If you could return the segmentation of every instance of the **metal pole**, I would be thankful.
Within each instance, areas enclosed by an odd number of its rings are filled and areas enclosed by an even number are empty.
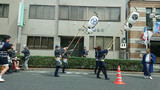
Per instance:
[[[20,53],[21,41],[21,33],[22,27],[20,26],[18,26],[18,41],[16,47],[17,52],[18,56]]]
[[[60,45],[60,38],[58,36],[58,32],[59,22],[58,18],[59,14],[59,0],[56,0],[55,11],[55,34],[54,41],[54,45]]]

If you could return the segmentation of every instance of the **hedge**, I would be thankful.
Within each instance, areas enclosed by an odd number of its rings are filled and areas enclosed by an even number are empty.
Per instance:
[[[121,70],[124,71],[135,71],[137,72],[142,71],[142,65],[140,60],[131,60],[115,59],[106,59],[105,62],[108,70],[117,70],[117,66],[119,65],[121,66]],[[29,67],[38,68],[55,68],[55,57],[49,56],[30,56],[29,65]],[[68,64],[67,68],[78,69],[94,69],[95,65],[95,59],[93,58],[88,58],[76,57],[72,57],[68,60]],[[20,63],[21,65],[23,62],[23,60],[21,60]],[[22,59],[22,56],[18,56],[18,57]]]

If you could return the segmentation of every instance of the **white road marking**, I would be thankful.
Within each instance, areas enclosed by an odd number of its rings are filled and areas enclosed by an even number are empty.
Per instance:
[[[75,71],[71,72],[67,71],[69,72],[65,72],[67,73],[63,76],[77,76],[78,74],[78,76],[82,75],[86,75],[93,74],[93,72],[87,72],[89,73],[85,72],[73,72]],[[122,72],[122,76],[145,76],[141,73],[142,74],[137,74],[135,73],[136,74],[130,73],[131,74],[127,73],[128,74],[124,73],[124,75]],[[41,73],[52,73],[50,72],[54,73],[51,71],[26,71],[28,72]],[[115,75],[116,77],[117,73],[111,72],[110,74],[110,72],[106,74],[111,75]],[[160,77],[160,75],[156,74],[158,75],[153,74],[152,76],[156,77]],[[102,74],[102,73],[101,72],[101,74]]]

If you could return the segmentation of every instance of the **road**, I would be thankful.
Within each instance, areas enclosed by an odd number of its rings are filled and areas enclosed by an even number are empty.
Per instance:
[[[111,79],[109,80],[105,80],[103,75],[101,74],[102,79],[97,79],[95,73],[94,75],[92,70],[68,70],[66,74],[59,73],[61,77],[53,77],[53,73],[54,69],[31,69],[31,70],[24,72],[25,71],[20,71],[12,74],[6,75],[4,75],[6,82],[2,83],[0,83],[0,90],[160,90],[160,73],[153,73],[153,80],[145,79],[143,78],[143,74],[138,72],[137,73],[129,72],[122,72],[122,78],[124,83],[126,83],[126,85],[117,85],[112,82],[115,80],[116,80],[116,72],[114,71],[109,71],[108,74]]]

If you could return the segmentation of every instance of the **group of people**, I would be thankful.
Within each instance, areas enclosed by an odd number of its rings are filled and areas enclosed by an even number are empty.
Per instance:
[[[59,77],[59,76],[58,72],[60,67],[62,66],[62,63],[61,58],[63,60],[63,64],[62,73],[66,73],[65,70],[68,63],[68,59],[70,55],[70,53],[74,50],[68,50],[68,47],[61,48],[60,46],[56,45],[55,48],[55,52],[54,52],[56,60],[56,67],[54,75],[55,77]]]
[[[63,64],[62,73],[65,73],[65,69],[68,63],[68,59],[70,54],[73,50],[68,50],[68,47],[62,48],[60,46],[56,45],[55,48],[55,52],[54,52],[56,60],[56,67],[54,75],[55,77],[59,77],[59,76],[58,72],[60,67],[62,66],[62,61],[60,60],[63,60]],[[94,48],[95,50],[96,66],[95,70],[95,74],[97,74],[97,78],[102,78],[99,76],[101,71],[102,71],[104,75],[106,80],[109,80],[109,77],[107,75],[107,68],[104,62],[105,58],[106,54],[107,55],[109,48],[107,49],[102,50],[101,46],[96,47]],[[82,52],[82,56],[81,54],[82,57],[86,57],[88,56],[88,52],[86,48],[85,46]],[[98,73],[97,71],[98,68]]]
[[[15,50],[15,46],[12,44],[10,44],[11,37],[9,35],[5,35],[3,40],[4,41],[0,42],[0,64],[1,68],[0,77],[0,82],[4,82],[5,81],[2,77],[5,73],[8,74],[8,73],[12,73],[12,70],[17,70],[21,69],[19,67],[19,60],[20,60],[16,55],[17,51]],[[24,54],[24,58],[23,56],[24,63],[22,67],[22,70],[26,71],[27,69],[28,71],[28,63],[30,52],[26,45],[23,45],[23,50],[20,52]],[[5,68],[2,68],[3,67]]]
[[[8,73],[11,73],[13,68],[19,70],[19,61],[20,59],[16,57],[17,50],[16,52],[14,45],[9,43],[11,39],[11,37],[7,35],[3,37],[5,38],[4,39],[1,43],[0,41],[0,65],[3,66],[4,66],[4,68],[0,73],[0,82],[2,81],[6,81],[1,77],[7,72]],[[110,79],[107,74],[107,68],[105,62],[104,64],[105,57],[110,49],[110,48],[102,50],[101,46],[96,46],[98,47],[94,47],[95,51],[95,58],[96,64],[95,68],[94,73],[97,74],[97,78],[101,79],[100,74],[101,70],[104,75],[106,80],[108,80]],[[73,52],[73,50],[68,50],[68,47],[61,48],[60,46],[56,45],[55,48],[55,52],[54,52],[56,60],[56,67],[54,75],[55,77],[59,77],[59,76],[58,72],[60,67],[62,66],[62,61],[60,60],[63,60],[63,64],[62,73],[66,73],[65,70],[67,66],[68,62],[68,58],[70,57],[71,52]],[[150,49],[147,49],[146,53],[143,57],[142,63],[143,65],[144,78],[147,78],[152,79],[151,74],[153,71],[153,65],[156,61],[156,57],[151,53],[150,54]],[[28,63],[30,55],[30,52],[27,46],[25,45],[23,45],[23,50],[20,52],[24,54],[24,57],[22,58],[24,61],[22,68],[24,71],[28,70]],[[86,57],[88,56],[88,52],[85,46],[84,49],[82,53],[82,57]]]

